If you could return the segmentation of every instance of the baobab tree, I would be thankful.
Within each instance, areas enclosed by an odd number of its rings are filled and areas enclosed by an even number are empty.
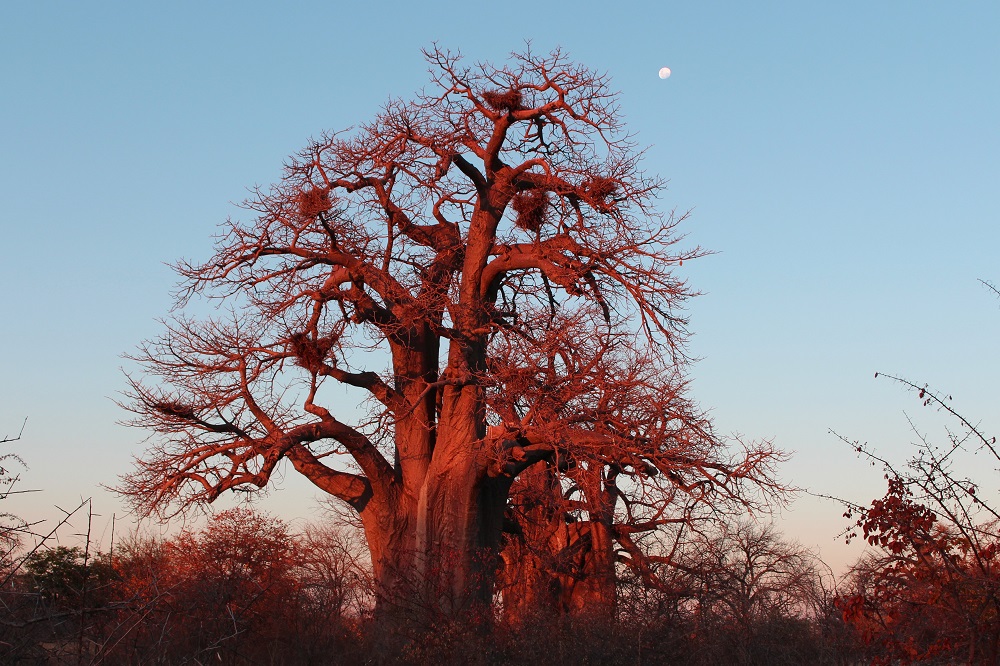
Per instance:
[[[561,52],[514,54],[506,66],[466,65],[458,55],[436,48],[425,53],[431,68],[430,86],[411,101],[392,100],[374,120],[353,132],[324,134],[290,161],[280,182],[245,201],[250,220],[228,222],[207,262],[180,262],[179,314],[135,355],[144,375],[132,377],[128,403],[136,424],[159,433],[120,488],[142,512],[163,512],[266,486],[283,461],[358,513],[366,535],[381,606],[449,612],[491,602],[512,482],[535,465],[556,476],[577,519],[591,521],[595,540],[622,520],[652,530],[681,495],[721,503],[750,501],[752,488],[771,487],[776,452],[767,444],[729,453],[685,394],[685,301],[692,293],[674,269],[703,251],[678,248],[680,216],[658,213],[655,200],[665,184],[639,170],[641,153],[622,124],[617,98],[605,77],[569,61]],[[221,299],[226,314],[200,321],[182,313],[193,297]],[[616,549],[604,539],[603,571],[615,566]],[[364,397],[360,415],[352,420],[350,399]]]

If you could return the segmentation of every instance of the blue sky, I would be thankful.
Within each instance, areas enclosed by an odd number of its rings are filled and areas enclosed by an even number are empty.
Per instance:
[[[996,433],[999,303],[976,279],[999,280],[1000,202],[1000,4],[984,2],[778,3],[673,2],[573,3],[297,3],[287,8],[268,3],[11,2],[0,5],[0,210],[4,242],[0,298],[0,435],[30,420],[17,448],[29,465],[21,485],[44,490],[7,503],[31,519],[54,518],[59,507],[91,494],[102,516],[123,512],[114,496],[99,488],[127,470],[146,434],[115,425],[124,416],[112,400],[123,387],[121,355],[158,330],[155,318],[167,314],[174,279],[166,264],[182,257],[205,258],[214,230],[252,186],[277,179],[284,160],[321,131],[356,125],[371,117],[390,96],[408,97],[427,81],[420,50],[436,41],[475,60],[500,60],[530,39],[536,51],[561,46],[575,59],[612,76],[628,124],[648,150],[645,168],[671,180],[662,207],[692,211],[687,240],[717,253],[684,265],[685,277],[704,295],[691,303],[693,395],[713,413],[720,431],[769,438],[796,455],[783,469],[789,483],[866,502],[883,492],[881,474],[860,462],[828,430],[874,443],[891,456],[904,457],[910,440],[904,409],[937,434],[941,422],[896,385],[872,378],[876,369],[931,383],[955,395],[956,406]],[[838,546],[834,536],[845,525],[836,506],[802,498],[781,515],[784,530],[840,567],[860,552]],[[312,492],[289,475],[266,505],[288,516],[316,516]],[[661,65],[673,68],[670,80],[656,78]]]

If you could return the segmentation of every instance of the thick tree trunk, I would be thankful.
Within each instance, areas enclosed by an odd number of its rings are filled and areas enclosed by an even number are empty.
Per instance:
[[[524,622],[536,613],[552,615],[613,615],[615,608],[617,591],[614,556],[614,545],[608,516],[593,516],[594,520],[568,521],[559,482],[550,469],[540,466],[526,470],[519,478],[513,493],[520,533],[508,535],[503,554],[504,570],[502,584],[505,617],[514,624]]]
[[[514,624],[522,623],[538,612],[544,615],[594,615],[611,616],[615,613],[617,589],[609,534],[606,527],[598,523],[583,522],[575,524],[557,526],[548,541],[542,544],[543,552],[539,553],[537,546],[531,547],[521,538],[512,539],[503,550],[504,572],[502,582],[505,617]]]
[[[410,621],[420,621],[436,617],[451,617],[486,609],[492,601],[500,531],[498,527],[503,509],[502,492],[489,478],[472,486],[457,474],[430,478],[419,501],[413,502],[404,497],[394,512],[379,515],[367,509],[363,514],[365,531],[371,553],[376,590],[378,613]]]
[[[581,544],[578,566],[574,576],[563,585],[561,605],[572,614],[605,615],[613,615],[616,605],[616,580],[612,537],[608,526],[598,521],[586,521],[571,526],[571,543]]]
[[[456,408],[444,410],[436,429],[433,451],[428,465],[408,465],[404,458],[399,467],[405,483],[396,484],[386,498],[376,495],[361,513],[371,553],[376,586],[378,614],[397,622],[423,622],[443,617],[455,617],[487,610],[491,604],[509,479],[489,477],[482,442],[485,428],[475,417],[476,412],[465,403],[476,399],[476,387],[447,388],[444,402]],[[397,432],[397,438],[415,439],[413,433]],[[420,479],[411,478],[416,470],[425,471]]]

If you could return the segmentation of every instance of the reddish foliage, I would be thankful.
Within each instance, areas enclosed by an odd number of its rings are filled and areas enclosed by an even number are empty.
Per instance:
[[[330,648],[353,645],[364,608],[354,605],[355,595],[365,595],[365,576],[357,568],[358,549],[352,548],[342,532],[333,527],[311,528],[303,535],[292,534],[284,522],[247,509],[234,509],[215,514],[202,530],[187,529],[167,540],[133,536],[117,546],[114,567],[117,582],[104,595],[112,600],[103,611],[117,621],[105,623],[104,635],[94,637],[101,643],[101,663],[180,663],[217,661],[237,664],[260,663],[311,663],[328,658]]]
[[[846,619],[875,650],[874,663],[913,663],[936,660],[945,663],[994,664],[1000,662],[1000,514],[977,492],[977,484],[954,471],[968,454],[980,454],[1000,463],[995,441],[951,406],[951,397],[904,379],[875,373],[899,383],[915,393],[922,406],[931,407],[958,422],[959,428],[947,427],[947,446],[938,446],[913,427],[918,439],[917,450],[901,471],[858,442],[850,444],[861,455],[886,468],[887,493],[867,508],[851,507],[844,516],[860,513],[855,525],[878,553],[858,563],[853,574],[855,591],[839,600]]]
[[[1000,559],[996,541],[987,535],[992,532],[991,526],[982,526],[979,540],[974,544],[953,526],[942,525],[930,507],[914,500],[912,491],[903,478],[887,475],[889,486],[886,495],[862,511],[857,523],[869,544],[882,550],[886,555],[862,562],[853,573],[857,592],[840,598],[839,603],[845,620],[854,627],[867,642],[878,648],[872,662],[878,664],[919,663],[938,658],[959,659],[968,663],[993,664],[998,654],[1000,635]]]
[[[911,548],[921,551],[931,545],[931,531],[936,520],[935,514],[927,507],[912,500],[912,493],[899,477],[888,477],[888,490],[884,498],[873,501],[870,508],[864,511],[857,522],[869,544],[883,548],[896,555]]]

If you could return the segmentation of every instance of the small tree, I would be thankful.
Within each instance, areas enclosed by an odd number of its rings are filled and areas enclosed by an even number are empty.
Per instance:
[[[854,507],[844,515],[858,516],[855,524],[867,542],[880,553],[866,558],[854,567],[852,592],[839,600],[845,616],[867,643],[877,646],[875,663],[917,663],[932,659],[957,660],[972,664],[995,664],[1000,656],[1000,532],[993,508],[978,497],[976,485],[969,479],[954,476],[949,459],[957,449],[944,453],[926,442],[921,454],[911,459],[908,470],[899,470],[883,460],[889,487],[885,496],[872,502],[869,507]],[[882,460],[863,447],[858,447],[865,455],[877,460]],[[919,390],[924,401],[929,393],[926,388]]]
[[[822,584],[818,558],[797,544],[786,541],[771,526],[739,521],[700,533],[686,545],[678,564],[689,580],[695,629],[701,644],[702,663],[767,664],[821,663],[811,622],[812,604],[817,585]]]
[[[436,48],[428,52],[432,86],[412,101],[397,100],[357,132],[324,135],[288,163],[283,181],[245,202],[252,221],[227,224],[208,262],[178,264],[183,279],[178,308],[200,295],[223,300],[230,314],[200,322],[181,314],[135,356],[149,378],[132,380],[129,406],[137,424],[160,434],[120,489],[144,513],[215,500],[225,491],[264,488],[283,461],[357,512],[364,527],[381,611],[426,616],[490,604],[511,483],[533,465],[544,465],[566,489],[575,516],[590,521],[603,573],[614,570],[611,523],[618,517],[652,530],[683,494],[719,504],[752,501],[746,485],[776,487],[770,475],[777,453],[765,445],[729,455],[684,395],[684,320],[680,308],[691,293],[673,269],[702,251],[676,249],[678,217],[658,214],[654,206],[663,182],[645,175],[606,77],[569,62],[561,52],[515,54],[507,66],[465,66],[458,56]],[[364,396],[367,414],[349,424],[343,395]]]
[[[333,622],[357,621],[367,616],[373,605],[373,595],[369,557],[363,542],[351,527],[332,521],[308,526],[300,537],[296,575],[300,582],[315,615],[326,618],[328,623]]]
[[[976,480],[961,472],[970,463],[982,470],[984,461],[995,472],[1000,459],[996,438],[953,408],[951,397],[903,378],[878,373],[915,393],[921,405],[942,412],[951,422],[941,443],[912,428],[917,438],[916,450],[904,466],[896,466],[866,445],[848,442],[860,455],[883,467],[888,485],[887,493],[867,506],[849,505],[845,517],[857,519],[848,539],[860,534],[877,552],[858,563],[853,574],[853,593],[840,599],[845,617],[876,650],[876,663],[912,663],[936,660],[949,663],[992,664],[1000,662],[1000,509],[988,492],[982,492],[983,476]],[[999,295],[994,285],[983,283]]]
[[[120,548],[115,566],[120,579],[116,594],[120,604],[119,621],[103,642],[107,653],[125,661],[165,658],[170,662],[207,659],[238,663],[258,663],[280,653],[291,663],[298,656],[291,640],[297,633],[302,589],[297,572],[299,562],[298,541],[281,520],[245,509],[234,509],[215,514],[202,530],[185,530],[167,541],[138,537],[129,538]]]
[[[80,547],[58,546],[33,552],[22,564],[22,570],[31,589],[42,597],[51,612],[76,611],[87,607],[100,608],[106,606],[109,597],[108,590],[115,576],[107,554],[88,554]]]

